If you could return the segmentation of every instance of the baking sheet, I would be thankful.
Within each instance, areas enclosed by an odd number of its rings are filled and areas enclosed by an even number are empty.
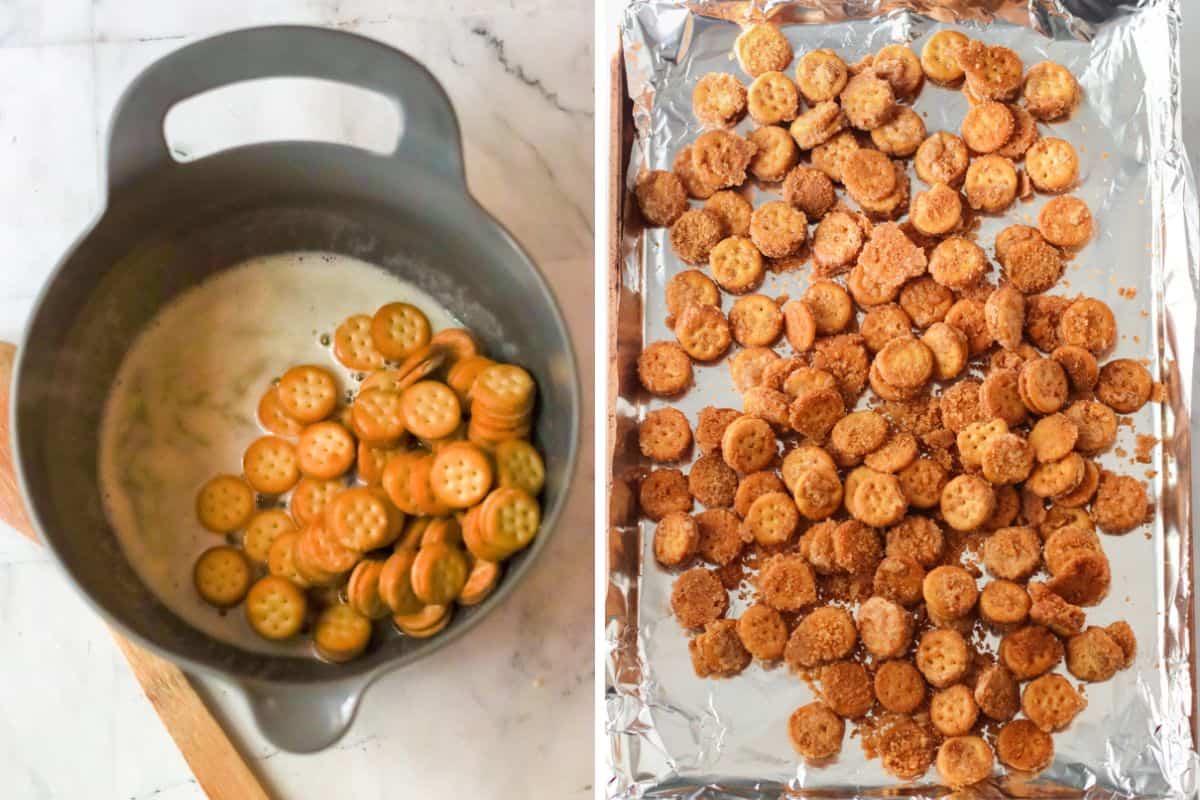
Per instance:
[[[627,478],[643,468],[633,434],[642,415],[665,404],[681,408],[692,422],[705,404],[741,408],[725,362],[697,368],[694,389],[666,404],[639,391],[633,364],[643,343],[673,338],[665,323],[664,283],[685,266],[670,252],[665,229],[642,230],[628,192],[640,169],[669,169],[677,150],[701,132],[691,116],[691,91],[698,77],[712,71],[741,72],[730,54],[742,20],[768,15],[780,21],[797,54],[819,47],[834,48],[849,63],[892,42],[908,42],[917,52],[930,34],[950,24],[977,38],[1016,49],[1027,66],[1047,58],[1071,68],[1085,90],[1084,104],[1069,121],[1039,127],[1044,135],[1062,135],[1078,147],[1081,165],[1078,191],[1095,215],[1098,234],[1075,258],[1053,294],[1085,293],[1108,302],[1118,317],[1119,341],[1110,357],[1148,358],[1153,375],[1169,387],[1168,403],[1146,405],[1125,427],[1100,465],[1146,480],[1158,510],[1153,522],[1123,537],[1102,537],[1114,571],[1108,600],[1088,612],[1089,625],[1128,619],[1140,641],[1137,663],[1105,683],[1086,685],[1087,709],[1055,741],[1055,763],[1031,784],[1001,777],[978,791],[982,796],[1195,797],[1198,768],[1195,746],[1188,420],[1190,416],[1196,303],[1197,203],[1180,136],[1177,3],[1151,0],[1101,21],[1096,3],[1076,5],[1074,16],[1061,4],[975,3],[750,3],[635,0],[626,9],[621,33],[630,121],[628,162],[620,164],[626,199],[618,208],[610,319],[616,380],[610,400],[610,443],[613,473],[605,637],[608,649],[605,721],[611,770],[609,797],[777,797],[789,792],[835,797],[875,794],[918,796],[940,793],[933,769],[923,783],[900,790],[875,760],[867,760],[849,726],[841,755],[832,766],[808,770],[792,750],[786,734],[786,715],[812,698],[808,686],[782,666],[766,669],[756,663],[733,680],[699,679],[692,671],[685,634],[670,614],[668,599],[674,575],[655,564],[651,550],[653,524],[625,518]],[[927,84],[916,104],[929,130],[957,129],[968,104],[960,92]],[[996,231],[1008,223],[1033,221],[1046,196],[1039,195],[998,218],[986,218],[977,238],[989,252]],[[807,270],[768,275],[762,294],[799,296],[809,283]],[[1133,464],[1135,433],[1160,439],[1150,464]],[[752,191],[755,204],[774,198],[769,187]],[[747,605],[731,592],[731,618]]]

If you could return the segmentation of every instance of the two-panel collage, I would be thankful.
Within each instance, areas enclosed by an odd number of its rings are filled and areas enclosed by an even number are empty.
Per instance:
[[[1200,144],[1200,16],[1189,0],[443,0],[0,0],[0,800],[794,800],[909,799],[1200,800],[1192,455],[1200,254],[1195,164]]]

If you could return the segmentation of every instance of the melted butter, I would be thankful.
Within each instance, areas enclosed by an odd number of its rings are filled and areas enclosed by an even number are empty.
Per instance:
[[[242,452],[262,431],[256,422],[256,408],[263,391],[290,366],[308,362],[332,369],[345,393],[357,385],[356,376],[333,359],[329,343],[338,324],[351,314],[370,313],[386,302],[405,301],[423,309],[436,332],[457,322],[427,294],[373,265],[344,256],[320,253],[290,253],[255,259],[222,272],[175,298],[137,337],[123,361],[107,401],[102,425],[99,472],[107,514],[124,552],[140,578],[175,614],[206,634],[247,649],[274,654],[311,654],[306,635],[284,644],[271,643],[252,633],[241,606],[222,613],[203,602],[194,589],[191,572],[196,558],[208,547],[226,543],[225,537],[205,530],[197,521],[194,505],[198,488],[216,473],[240,474]]]

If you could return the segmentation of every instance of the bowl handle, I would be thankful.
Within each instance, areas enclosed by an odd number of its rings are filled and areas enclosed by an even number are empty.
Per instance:
[[[197,94],[236,82],[269,77],[306,77],[336,81],[375,91],[399,104],[403,128],[392,157],[413,161],[448,179],[465,183],[460,133],[457,118],[444,89],[426,68],[408,55],[375,40],[342,31],[303,26],[270,26],[233,31],[197,41],[165,56],[144,70],[123,93],[115,108],[110,126],[107,171],[109,190],[135,180],[152,171],[177,164],[168,152],[163,128],[166,114],[174,105]]]
[[[362,696],[371,681],[360,679],[310,685],[283,685],[248,683],[242,684],[254,719],[264,737],[282,750],[297,753],[312,753],[326,748],[337,742],[348,730],[357,712]]]

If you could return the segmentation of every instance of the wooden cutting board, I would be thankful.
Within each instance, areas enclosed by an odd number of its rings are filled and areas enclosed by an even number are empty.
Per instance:
[[[173,664],[136,645],[115,630],[111,630],[114,640],[123,653],[133,673],[206,794],[214,800],[268,800],[269,796],[183,673]],[[36,535],[25,511],[15,476],[9,420],[9,398],[15,348],[11,343],[0,342],[0,519],[36,543]]]

